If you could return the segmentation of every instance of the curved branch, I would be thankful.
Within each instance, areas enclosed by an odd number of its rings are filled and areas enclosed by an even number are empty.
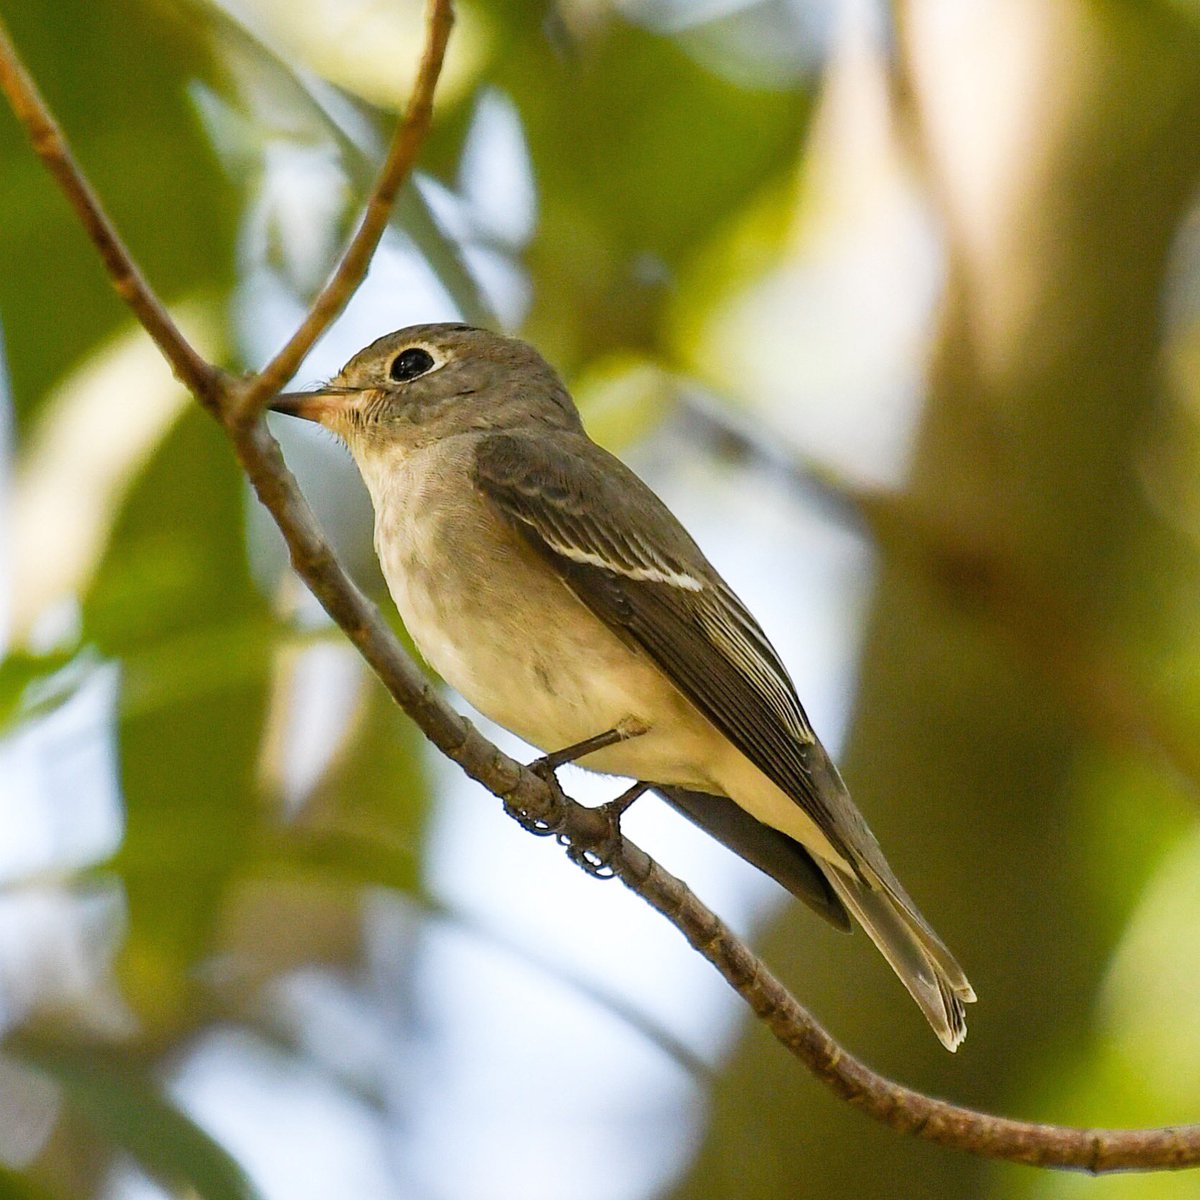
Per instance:
[[[232,416],[241,421],[250,421],[260,414],[268,401],[291,378],[310,349],[344,307],[360,285],[388,223],[397,193],[408,177],[431,124],[435,88],[440,75],[454,18],[451,0],[430,0],[427,15],[425,46],[404,119],[398,124],[382,169],[366,201],[362,218],[334,271],[318,293],[301,325],[257,376],[251,379]]]
[[[1093,1171],[1171,1169],[1200,1165],[1200,1125],[1143,1129],[1088,1129],[1019,1121],[987,1114],[930,1097],[882,1076],[842,1049],[741,940],[683,884],[612,827],[602,812],[584,807],[498,749],[441,699],[403,649],[378,611],[351,580],[333,554],[263,420],[244,420],[269,388],[261,379],[234,380],[203,361],[183,338],[141,276],[73,160],[62,137],[0,25],[0,83],[38,151],[75,205],[115,284],[174,368],[205,405],[222,416],[242,467],[283,534],[295,570],[378,675],[393,697],[433,744],[501,800],[521,822],[569,842],[575,861],[602,860],[623,883],[666,917],[747,1002],[778,1040],[835,1094],[897,1131],[983,1156],[1045,1167],[1068,1167]],[[433,0],[434,11],[449,10],[445,0]],[[427,50],[425,63],[441,59]]]
[[[738,937],[678,880],[634,847],[630,847],[641,865],[613,864],[624,882],[680,929],[691,945],[713,965],[778,1039],[814,1076],[839,1096],[877,1121],[901,1133],[985,1157],[1040,1167],[1078,1169],[1097,1174],[1123,1170],[1183,1169],[1200,1165],[1200,1124],[1132,1129],[1075,1127],[1024,1121],[990,1114],[933,1097],[882,1076],[843,1048],[793,996]]]
[[[72,153],[58,125],[16,51],[4,23],[0,19],[0,86],[18,120],[24,127],[33,148],[61,188],[100,255],[113,286],[161,351],[178,379],[210,410],[215,410],[218,371],[203,359],[185,338],[143,276]]]

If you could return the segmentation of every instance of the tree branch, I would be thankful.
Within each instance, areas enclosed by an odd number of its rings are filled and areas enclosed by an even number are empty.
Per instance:
[[[504,802],[515,816],[569,843],[575,861],[602,860],[622,882],[665,916],[745,1000],[778,1040],[835,1094],[897,1131],[983,1156],[1047,1167],[1070,1167],[1096,1172],[1180,1168],[1200,1164],[1200,1125],[1143,1129],[1088,1129],[1023,1122],[982,1113],[919,1093],[876,1073],[841,1048],[741,940],[682,883],[611,826],[602,812],[585,808],[499,750],[440,698],[405,652],[377,610],[349,578],[331,551],[264,421],[252,418],[275,384],[262,376],[237,381],[204,361],[184,339],[142,277],[74,161],[63,138],[0,25],[0,83],[36,149],[78,211],[117,288],[181,378],[222,421],[251,484],[283,534],[295,570],[379,676],[392,696],[434,745]],[[413,104],[389,155],[391,184],[381,186],[347,256],[302,327],[269,369],[286,372],[341,306],[364,268],[381,225],[380,217],[414,156],[428,122],[429,95]],[[449,0],[432,0],[429,36],[418,93],[432,87],[448,33]]]
[[[187,341],[144,278],[73,155],[59,127],[17,53],[2,19],[0,19],[0,86],[36,152],[59,185],[101,257],[115,290],[130,308],[161,351],[177,377],[209,411],[214,411],[219,373]]]
[[[389,220],[397,194],[408,177],[431,124],[435,89],[442,67],[454,16],[451,0],[430,0],[427,12],[425,47],[404,118],[398,125],[382,169],[366,201],[360,223],[332,274],[318,293],[301,325],[245,390],[233,415],[241,422],[251,421],[261,414],[270,398],[291,378],[310,349],[344,307],[360,285]]]

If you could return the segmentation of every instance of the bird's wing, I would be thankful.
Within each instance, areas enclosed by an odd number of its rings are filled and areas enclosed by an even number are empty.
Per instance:
[[[660,784],[655,789],[669,804],[712,837],[769,876],[841,931],[850,932],[851,924],[848,912],[825,873],[802,844],[780,831],[759,821],[729,798]]]
[[[555,570],[580,600],[614,631],[649,655],[670,680],[753,764],[802,807],[850,864],[857,862],[856,812],[839,789],[828,787],[825,754],[818,744],[781,660],[750,613],[717,573],[667,507],[624,465],[581,435],[551,440],[534,434],[493,433],[480,440],[476,450],[475,482],[497,511]]]

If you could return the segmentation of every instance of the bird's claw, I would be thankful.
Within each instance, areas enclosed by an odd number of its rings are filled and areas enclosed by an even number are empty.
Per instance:
[[[540,837],[550,836],[556,832],[557,826],[552,823],[533,816],[509,800],[504,800],[504,811],[527,832]]]
[[[609,856],[615,853],[618,847],[616,839],[600,849],[575,845],[568,837],[559,834],[559,842],[565,847],[568,858],[577,866],[593,877],[599,879],[612,879],[616,873]]]
[[[566,799],[556,773],[557,767],[563,764],[556,761],[554,755],[546,755],[527,764],[527,768],[547,785],[557,803],[558,818],[554,820],[546,820],[533,816],[510,798],[503,801],[505,812],[526,831],[537,836],[547,836],[557,833],[562,817],[563,806]]]

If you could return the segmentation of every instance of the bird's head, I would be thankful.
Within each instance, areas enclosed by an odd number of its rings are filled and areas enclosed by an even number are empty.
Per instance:
[[[521,341],[462,324],[424,324],[385,335],[358,353],[326,384],[310,391],[280,394],[270,408],[322,424],[344,440],[356,458],[383,449],[412,450],[447,437],[476,430],[513,429],[539,425],[562,429],[580,429],[578,412],[557,374],[532,347]]]

